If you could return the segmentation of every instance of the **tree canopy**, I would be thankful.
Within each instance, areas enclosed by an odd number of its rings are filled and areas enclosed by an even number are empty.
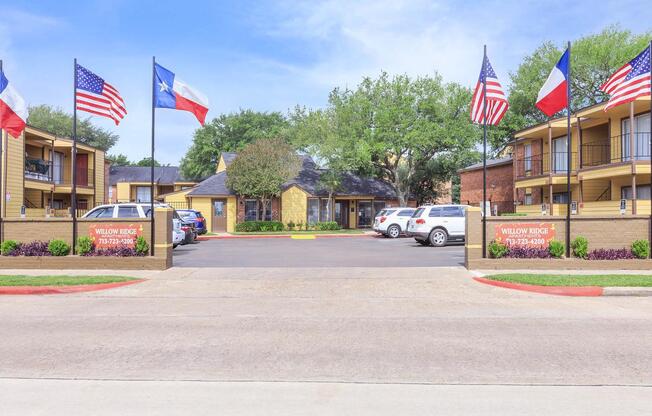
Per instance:
[[[227,168],[227,185],[231,190],[240,195],[260,199],[263,207],[263,218],[266,217],[267,202],[274,196],[280,195],[282,184],[297,176],[301,167],[301,159],[290,145],[281,139],[267,139],[257,140],[245,146]]]
[[[630,31],[621,29],[617,26],[609,26],[599,33],[585,36],[571,43],[571,91],[572,97],[571,108],[574,110],[605,101],[608,97],[599,90],[600,86],[618,69],[637,55],[648,45],[652,32],[634,34]],[[544,42],[529,55],[524,58],[515,72],[509,74],[508,99],[511,107],[499,126],[490,128],[490,139],[494,149],[498,150],[504,146],[515,131],[547,120],[546,116],[535,107],[538,92],[567,45],[556,45],[551,42]]]
[[[130,161],[126,155],[122,154],[115,155],[107,155],[105,160],[109,161],[112,166],[137,166],[146,167],[151,166],[151,157],[146,157],[137,162]],[[154,166],[165,166],[156,160],[154,160]]]
[[[213,174],[215,170],[221,152],[230,152],[239,151],[247,145],[258,139],[284,137],[288,124],[284,116],[278,112],[258,112],[251,110],[241,110],[237,113],[223,114],[203,126],[195,131],[192,144],[181,161],[180,165],[183,175],[188,178],[197,179]]]
[[[72,138],[72,126],[73,116],[60,109],[47,105],[39,105],[37,106],[29,107],[29,113],[27,123],[31,126],[47,131],[57,136]],[[80,142],[100,149],[106,151],[115,145],[119,138],[117,134],[96,126],[92,124],[90,117],[83,118],[77,117],[77,138]]]

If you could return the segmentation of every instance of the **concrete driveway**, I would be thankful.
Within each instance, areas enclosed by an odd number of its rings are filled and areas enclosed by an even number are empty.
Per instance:
[[[424,247],[409,238],[392,239],[372,236],[357,236],[334,238],[318,238],[310,240],[302,240],[286,238],[246,238],[215,239],[178,247],[174,251],[174,265],[178,267],[445,267],[462,265],[464,261],[464,251],[463,244],[459,243],[442,248]]]

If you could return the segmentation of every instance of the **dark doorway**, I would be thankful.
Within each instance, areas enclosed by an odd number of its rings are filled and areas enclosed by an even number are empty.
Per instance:
[[[349,201],[335,201],[334,212],[334,216],[335,220],[341,228],[349,228]]]

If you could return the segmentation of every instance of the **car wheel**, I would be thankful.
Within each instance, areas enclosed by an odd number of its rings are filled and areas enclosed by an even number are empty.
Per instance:
[[[445,246],[448,238],[448,236],[445,230],[439,228],[432,231],[429,236],[429,241],[431,245],[437,247],[441,247]]]
[[[398,238],[400,235],[401,230],[399,226],[397,225],[391,225],[387,230],[387,236],[391,238]]]

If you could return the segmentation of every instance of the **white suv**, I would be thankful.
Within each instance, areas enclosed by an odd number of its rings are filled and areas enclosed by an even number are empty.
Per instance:
[[[419,207],[414,213],[409,220],[406,235],[414,237],[416,241],[423,245],[431,245],[437,247],[445,246],[449,241],[464,241],[465,237],[465,217],[468,206],[464,205],[431,205]]]
[[[382,235],[392,238],[398,238],[407,228],[408,221],[414,213],[416,209],[407,207],[399,207],[395,208],[386,208],[380,211],[379,213],[375,218],[373,230]]]

